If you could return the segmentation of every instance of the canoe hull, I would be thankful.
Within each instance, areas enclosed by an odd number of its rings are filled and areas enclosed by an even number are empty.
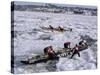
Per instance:
[[[64,49],[63,48],[61,52],[60,51],[56,53],[57,56],[51,59],[51,58],[47,58],[47,57],[45,57],[45,56],[41,55],[38,58],[32,58],[27,60],[22,60],[21,63],[23,63],[23,64],[36,64],[36,63],[42,63],[42,62],[46,62],[50,60],[59,60],[60,57],[66,57],[72,55],[70,53],[67,53],[67,52],[70,52],[68,51],[66,52],[66,51],[63,51]],[[79,51],[83,51],[83,50],[86,50],[89,47],[87,45],[83,47],[81,47],[79,48]],[[60,56],[61,54],[66,53],[66,55],[65,56]],[[59,56],[60,56],[60,57]]]
[[[33,64],[40,63],[44,62],[44,63],[50,60],[59,60],[59,57],[55,57],[55,58],[50,59],[52,58],[42,58],[38,60],[36,60],[32,59],[35,61],[27,61],[29,60],[26,61],[22,60],[21,63],[26,64]]]

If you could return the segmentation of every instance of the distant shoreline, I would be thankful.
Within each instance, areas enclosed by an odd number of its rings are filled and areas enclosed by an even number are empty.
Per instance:
[[[21,2],[17,1],[19,2],[12,2],[11,5],[11,11],[17,10],[18,11],[30,11],[43,12],[57,13],[64,13],[68,12],[76,14],[80,14],[84,15],[88,13],[90,14],[88,15],[97,16],[97,8],[96,7],[94,8],[93,9],[91,5],[91,8],[89,8],[90,6],[85,7],[87,6],[82,7],[84,6],[75,5],[71,6],[73,5],[68,5],[68,6],[64,4],[65,5],[60,4],[56,4],[44,3],[37,3],[31,2],[33,3],[29,2]]]

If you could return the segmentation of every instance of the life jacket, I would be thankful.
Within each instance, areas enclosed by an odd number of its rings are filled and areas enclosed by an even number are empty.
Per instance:
[[[79,46],[75,46],[73,49],[72,53],[73,51],[73,53],[79,51]]]
[[[53,53],[53,50],[49,47],[47,51],[49,53]]]
[[[76,48],[75,46],[75,50],[79,50],[79,49],[78,45]]]

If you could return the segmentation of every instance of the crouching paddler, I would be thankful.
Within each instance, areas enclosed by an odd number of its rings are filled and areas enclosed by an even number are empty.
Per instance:
[[[71,47],[70,46],[71,42],[65,42],[64,45],[64,49],[69,52],[67,52],[69,56],[71,53]]]
[[[52,47],[53,46],[49,46],[45,48],[44,49],[44,54],[48,56],[49,59],[52,59],[57,57],[55,52]]]
[[[80,46],[87,46],[87,44],[86,40],[82,39],[79,43]]]
[[[54,28],[50,25],[49,26],[50,28],[53,33]]]
[[[68,42],[65,42],[64,44],[64,48],[69,49],[70,49],[70,44],[72,43]]]
[[[79,47],[76,43],[76,45],[72,50],[72,54],[71,58],[74,58],[72,57],[76,54],[78,54],[78,55],[80,58]]]
[[[65,29],[59,26],[58,28],[62,33],[64,30]]]

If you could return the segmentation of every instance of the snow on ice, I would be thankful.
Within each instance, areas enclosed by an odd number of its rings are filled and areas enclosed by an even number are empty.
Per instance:
[[[69,41],[71,42],[71,47],[73,48],[75,44],[77,44],[80,40],[81,36],[86,36],[84,35],[90,36],[88,37],[94,40],[97,40],[97,16],[78,15],[71,14],[69,15],[66,13],[56,13],[40,12],[18,11],[14,11],[14,32],[16,32],[14,38],[13,37],[14,43],[14,53],[15,61],[14,59],[15,64],[15,68],[14,69],[15,73],[26,73],[41,72],[58,71],[75,70],[81,70],[92,69],[96,69],[97,65],[97,58],[96,54],[97,50],[96,47],[96,42],[92,42],[94,43],[86,50],[81,52],[81,57],[78,57],[77,55],[72,59],[64,58],[60,58],[58,62],[54,63],[51,64],[54,66],[51,66],[49,62],[45,63],[41,63],[34,65],[24,65],[20,63],[19,63],[21,59],[25,58],[32,55],[33,54],[43,54],[43,48],[45,48],[47,46],[52,45],[55,50],[56,50],[59,48],[63,48],[63,46],[64,42]],[[71,28],[74,30],[71,32],[62,32],[64,33],[58,32],[53,32],[49,31],[45,32],[42,30],[41,30],[40,26],[44,26],[47,27],[50,25],[54,26],[52,27],[56,27],[60,26],[66,28]]]

